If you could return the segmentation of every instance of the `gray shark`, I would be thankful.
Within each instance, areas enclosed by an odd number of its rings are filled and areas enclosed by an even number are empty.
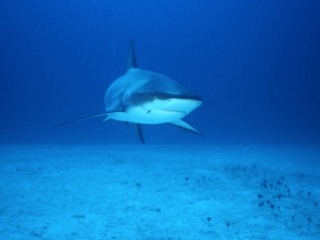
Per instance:
[[[105,116],[104,122],[110,119],[133,123],[137,130],[141,142],[144,143],[144,139],[141,127],[141,124],[160,124],[165,123],[173,125],[193,133],[203,136],[203,134],[181,119],[201,105],[202,101],[201,97],[192,91],[186,88],[177,82],[162,74],[138,68],[132,41],[131,42],[128,63],[126,73],[113,82],[106,91],[104,100],[105,104],[105,112],[103,113],[90,116],[62,123],[53,127],[60,126],[69,123],[96,117]]]

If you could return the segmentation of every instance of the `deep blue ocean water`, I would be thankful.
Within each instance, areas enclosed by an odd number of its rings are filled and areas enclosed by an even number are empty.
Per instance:
[[[320,122],[320,0],[204,0],[200,1],[104,0],[0,1],[0,239],[259,239],[320,239],[320,186],[319,166]],[[134,43],[139,68],[165,74],[199,94],[203,100],[203,104],[186,116],[185,120],[204,134],[205,138],[166,124],[142,126],[146,145],[142,145],[133,125],[111,120],[101,124],[103,117],[77,122],[54,128],[58,123],[105,112],[104,95],[111,83],[126,72],[130,40]]]
[[[146,143],[174,143],[207,144],[214,143],[229,144],[320,144],[320,3],[316,0],[301,1],[297,0],[261,1],[248,0],[212,1],[168,1],[126,0],[112,1],[96,0],[42,1],[38,0],[26,1],[0,1],[0,111],[0,143],[75,143],[139,143],[135,129],[121,122],[111,121],[100,125],[101,119],[93,119],[52,129],[54,124],[104,111],[104,95],[107,88],[114,80],[125,72],[130,38],[134,43],[139,67],[165,74],[200,94],[204,103],[185,118],[189,123],[205,134],[205,139],[168,125],[153,125],[143,126]]]

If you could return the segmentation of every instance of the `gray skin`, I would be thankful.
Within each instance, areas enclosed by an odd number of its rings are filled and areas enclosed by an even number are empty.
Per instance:
[[[165,75],[150,71],[138,69],[132,42],[131,41],[127,70],[125,74],[114,81],[107,90],[105,96],[105,112],[103,113],[90,116],[62,123],[53,127],[60,126],[69,123],[96,117],[107,116],[104,121],[111,119],[121,121],[133,123],[136,127],[140,139],[144,144],[144,140],[142,132],[141,124],[158,124],[167,123],[178,127],[190,132],[204,136],[200,132],[181,119],[203,103],[200,96]]]

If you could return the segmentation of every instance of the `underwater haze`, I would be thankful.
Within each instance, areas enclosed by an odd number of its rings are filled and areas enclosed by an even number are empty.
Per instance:
[[[59,239],[96,240],[234,240],[316,240],[320,237],[320,0],[315,0],[171,0],[80,0],[23,0],[7,1],[1,0],[0,6],[0,239],[55,240]],[[105,112],[118,106],[113,94],[124,89],[127,97],[133,88],[139,93],[154,88],[152,80],[141,89],[136,80],[132,85],[124,86],[126,78],[116,82],[108,93],[106,107],[104,101],[106,90],[119,76],[142,76],[140,70],[128,68],[128,58],[131,40],[133,42],[138,67],[168,76],[184,86],[187,90],[159,75],[157,89],[166,88],[159,96],[149,95],[148,111],[130,118],[134,120],[157,114],[158,107],[153,113],[151,101],[158,103],[174,94],[175,109],[165,109],[167,114],[178,115],[193,110],[183,119],[197,130],[182,124],[178,125],[199,134],[194,134],[169,124],[141,124],[145,143],[141,143],[142,135],[137,134],[134,124],[110,119],[103,123],[105,115],[80,121],[62,123]],[[133,102],[138,103],[143,95],[136,94]],[[119,112],[112,116],[122,116]]]
[[[285,144],[289,143],[308,144],[319,143],[320,139],[320,46],[320,7],[318,1],[201,1],[102,1],[33,1],[1,1],[1,36],[0,83],[1,129],[0,142],[5,143],[128,143],[139,143],[133,127],[112,120],[100,125],[103,118],[93,119],[53,129],[53,125],[73,119],[104,112],[104,94],[109,85],[125,72],[130,38],[134,42],[138,65],[142,69],[163,73],[199,94],[203,100],[203,105],[187,116],[186,120],[205,135],[205,139],[166,125],[143,125],[146,143],[171,143],[175,142],[196,144],[219,143],[245,144],[268,143]]]

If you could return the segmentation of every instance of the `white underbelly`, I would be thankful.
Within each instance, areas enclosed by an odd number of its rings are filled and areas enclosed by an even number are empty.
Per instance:
[[[108,117],[115,120],[129,122],[144,124],[158,124],[172,122],[182,119],[188,113],[180,111],[160,110],[154,110],[148,111],[142,108],[135,108],[129,110],[125,112],[118,112],[109,114]]]

